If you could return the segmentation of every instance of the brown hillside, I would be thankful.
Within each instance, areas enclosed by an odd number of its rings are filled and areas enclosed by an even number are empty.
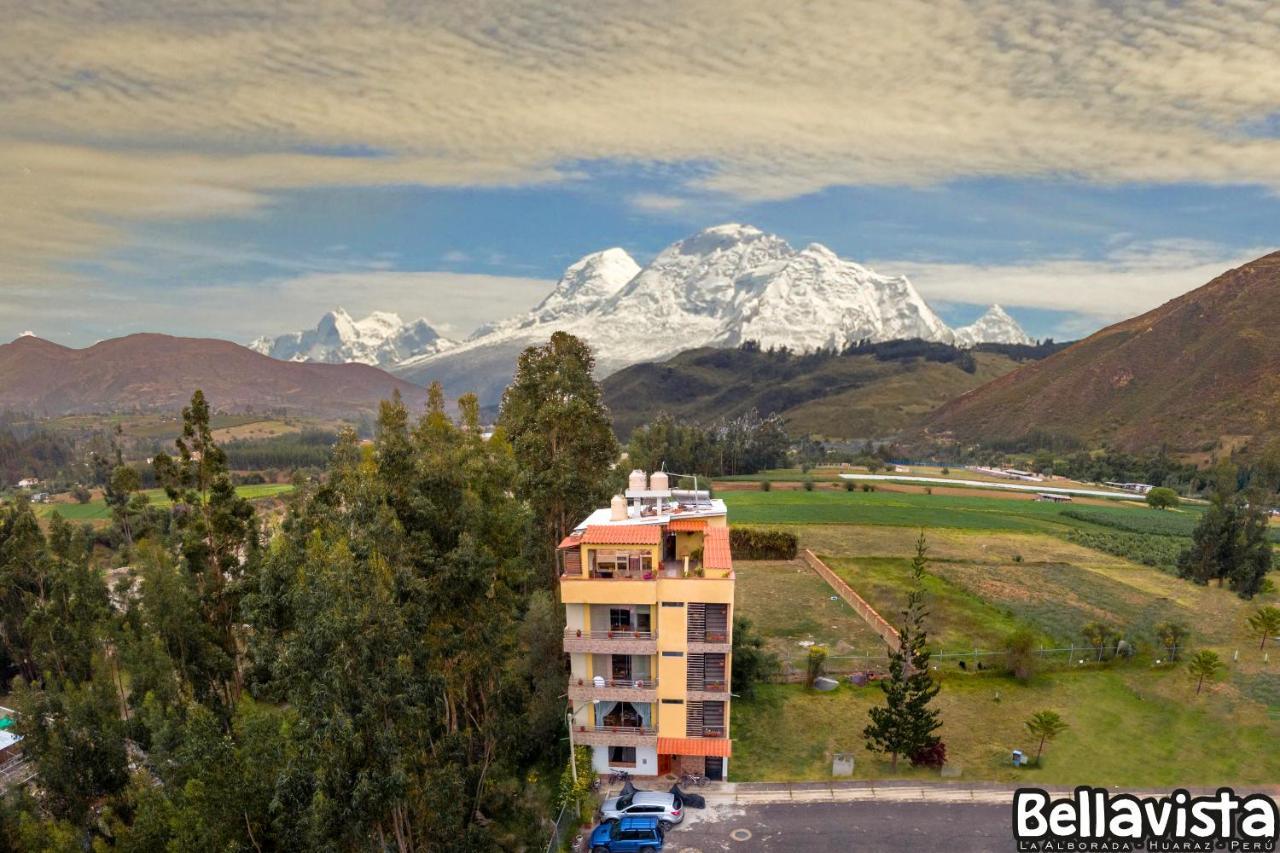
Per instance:
[[[360,364],[334,365],[277,361],[225,340],[174,337],[156,334],[137,334],[101,342],[84,349],[71,349],[29,335],[0,346],[0,407],[51,415],[86,412],[176,410],[185,405],[194,389],[201,388],[214,407],[226,411],[281,408],[302,414],[339,415],[372,410],[397,388],[410,404],[418,405],[426,396],[422,389],[371,366]]]
[[[1107,443],[1123,449],[1137,450],[1164,445],[1176,450],[1197,450],[1226,436],[1255,437],[1280,431],[1280,251],[1223,274],[1205,285],[1138,317],[1113,325],[1040,362],[1030,364],[959,397],[937,410],[925,423],[931,436],[969,442],[1015,441],[1037,434],[1074,438],[1090,444]]]

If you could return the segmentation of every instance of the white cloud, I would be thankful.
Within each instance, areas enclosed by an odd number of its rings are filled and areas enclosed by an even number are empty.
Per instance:
[[[52,264],[122,239],[119,226],[132,220],[256,214],[283,188],[344,185],[497,185],[561,179],[561,165],[603,160],[644,164],[697,163],[704,166],[693,187],[751,199],[789,197],[836,184],[929,184],[968,176],[1063,177],[1102,183],[1187,181],[1280,187],[1280,139],[1247,131],[1280,108],[1280,6],[1263,0],[1188,0],[1179,3],[1036,0],[817,0],[803,4],[748,0],[730,6],[659,0],[429,2],[372,12],[356,0],[267,5],[245,0],[172,4],[51,0],[7,6],[0,38],[0,250],[11,280],[47,279]]]
[[[934,303],[999,304],[1007,308],[1049,309],[1078,315],[1061,329],[1079,334],[1145,312],[1206,283],[1222,273],[1266,253],[1267,249],[1235,250],[1195,241],[1161,241],[1115,247],[1103,259],[1046,259],[1023,264],[991,265],[923,262],[906,260],[877,260],[874,265],[882,272],[907,275],[925,298]]]

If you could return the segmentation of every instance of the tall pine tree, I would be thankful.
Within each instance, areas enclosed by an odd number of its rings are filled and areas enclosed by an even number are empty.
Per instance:
[[[610,472],[619,457],[619,449],[600,388],[591,375],[596,361],[587,343],[567,333],[555,331],[547,344],[528,348],[520,355],[514,379],[504,394],[498,423],[513,449],[517,466],[516,495],[528,502],[536,517],[531,555],[548,569],[548,578],[554,583],[553,548],[582,518],[609,500]]]
[[[926,647],[927,633],[924,624],[928,611],[925,605],[924,577],[927,564],[927,541],[921,531],[912,563],[913,588],[908,594],[902,617],[899,646],[890,653],[888,678],[879,682],[885,697],[885,704],[870,710],[871,723],[863,730],[869,750],[888,754],[895,770],[899,756],[914,758],[935,749],[941,740],[934,733],[941,725],[938,709],[930,707],[930,703],[940,690],[940,685],[932,679],[929,666],[930,654]]]

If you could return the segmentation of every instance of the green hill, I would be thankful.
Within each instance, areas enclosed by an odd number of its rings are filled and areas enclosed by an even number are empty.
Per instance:
[[[665,362],[633,365],[608,377],[603,383],[605,398],[612,412],[617,433],[624,441],[634,428],[647,422],[660,411],[703,422],[756,410],[762,414],[780,413],[792,434],[835,439],[885,438],[907,428],[946,402],[1014,370],[1022,362],[1042,358],[1063,346],[982,345],[972,350],[919,341],[894,341],[852,347],[841,353],[829,351],[799,354],[784,350],[764,351],[749,344],[735,349],[702,348],[686,351]]]

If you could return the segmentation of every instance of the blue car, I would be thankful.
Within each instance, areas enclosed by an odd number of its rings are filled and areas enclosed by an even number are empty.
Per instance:
[[[663,847],[664,833],[656,817],[625,817],[620,820],[605,822],[596,827],[591,836],[590,843],[591,853],[655,853]]]

